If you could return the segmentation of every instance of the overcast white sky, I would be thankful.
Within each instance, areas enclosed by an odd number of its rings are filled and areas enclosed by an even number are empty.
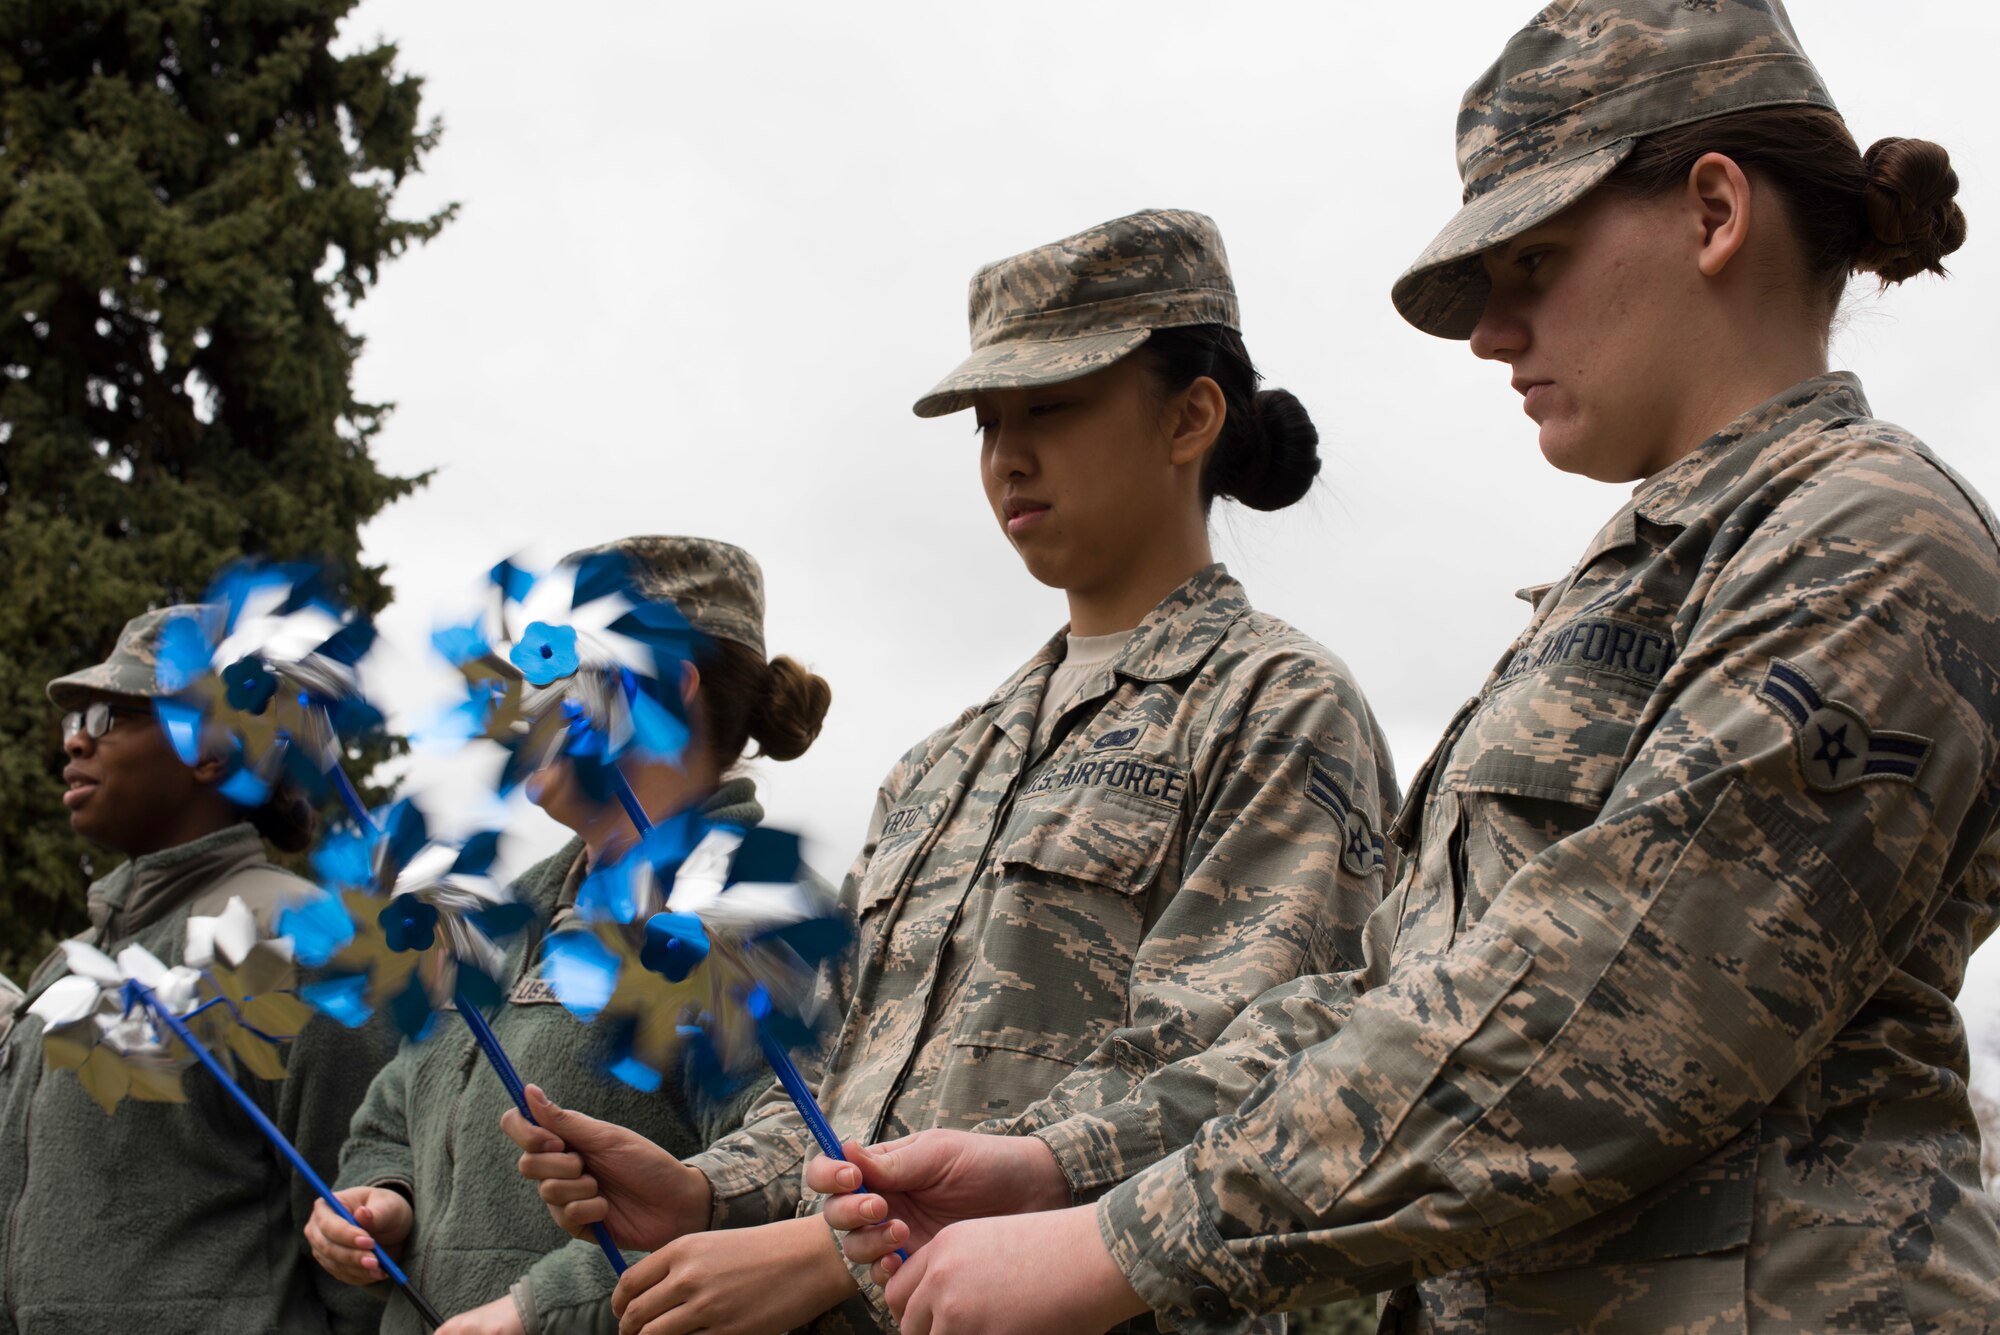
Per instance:
[[[1215,216],[1229,245],[1252,355],[1311,408],[1325,438],[1323,483],[1306,504],[1273,517],[1218,505],[1216,547],[1259,606],[1298,624],[1347,659],[1379,713],[1406,779],[1527,615],[1512,589],[1561,576],[1626,492],[1558,474],[1543,463],[1506,371],[1400,322],[1388,286],[1456,207],[1452,131],[1459,94],[1536,8],[1529,0],[1360,3],[649,4],[363,1],[343,40],[393,39],[447,127],[440,146],[400,199],[406,214],[458,200],[463,216],[433,244],[393,265],[355,320],[369,341],[357,373],[360,396],[400,405],[375,447],[385,470],[436,476],[365,529],[368,558],[387,563],[399,602],[383,620],[388,632],[421,641],[435,608],[501,556],[534,544],[551,554],[633,532],[703,533],[747,546],[767,571],[770,647],[806,660],[833,683],[835,703],[822,738],[801,761],[757,766],[772,819],[809,832],[817,864],[837,876],[857,848],[878,779],[906,746],[984,696],[1065,620],[1061,596],[1027,577],[983,505],[969,419],[917,420],[908,405],[964,353],[964,287],[976,266],[1141,207],[1189,207]],[[1794,0],[1793,19],[1862,144],[1888,134],[1936,138],[1954,153],[1973,234],[1951,277],[1855,301],[1835,362],[1863,375],[1878,414],[1916,430],[1991,497],[2000,495],[1990,402],[2000,281],[2000,139],[1991,104],[2000,10],[1975,0]],[[1970,1022],[2000,1044],[2000,947],[1988,948],[1963,999]]]

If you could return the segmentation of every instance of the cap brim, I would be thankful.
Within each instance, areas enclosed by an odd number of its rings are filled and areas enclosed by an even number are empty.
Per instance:
[[[972,405],[972,395],[982,391],[1027,388],[1059,383],[1084,376],[1115,363],[1143,344],[1153,331],[1141,328],[1080,335],[1066,338],[998,342],[977,350],[912,406],[916,415],[927,418],[950,414]]]
[[[1468,340],[1483,311],[1490,286],[1479,257],[1493,247],[1547,221],[1579,201],[1627,158],[1638,141],[1628,138],[1562,163],[1526,171],[1464,205],[1393,287],[1392,298],[1400,314],[1416,328],[1439,337]]]
[[[50,681],[45,688],[47,698],[59,709],[70,710],[83,707],[96,699],[109,695],[146,699],[156,698],[163,694],[151,681],[140,681],[120,672],[110,664],[101,664]]]

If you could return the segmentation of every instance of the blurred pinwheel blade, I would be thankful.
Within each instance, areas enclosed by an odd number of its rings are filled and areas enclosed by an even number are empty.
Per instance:
[[[596,800],[608,800],[618,781],[609,768],[628,756],[679,764],[689,736],[681,685],[699,636],[670,602],[646,596],[630,558],[609,550],[562,562],[541,575],[514,561],[502,561],[489,572],[487,604],[475,617],[446,623],[434,632],[431,645],[457,668],[464,680],[464,696],[432,730],[437,737],[485,738],[508,752],[499,785],[506,791],[558,758],[568,758],[585,790]]]
[[[155,676],[165,694],[155,707],[179,756],[193,765],[209,747],[220,747],[232,764],[223,794],[242,806],[260,805],[282,779],[292,781],[314,796],[324,795],[344,751],[380,729],[384,717],[362,690],[362,663],[376,642],[373,625],[344,609],[327,591],[325,575],[312,565],[238,562],[219,575],[196,612],[172,618],[162,627]]]
[[[266,930],[240,898],[232,898],[220,915],[190,917],[181,965],[169,967],[142,947],[129,945],[113,958],[82,942],[64,943],[70,973],[49,987],[29,1009],[43,1020],[46,1061],[51,1068],[75,1071],[88,1094],[109,1114],[127,1097],[148,1101],[184,1101],[180,1078],[196,1057],[151,1010],[155,1005],[182,1022],[225,1067],[235,1065],[261,1078],[276,1079],[286,1074],[281,1046],[297,1034],[312,1013],[294,994],[295,971],[291,941]]]
[[[696,1094],[721,1097],[764,1070],[763,1039],[789,1048],[810,1045],[821,1036],[821,969],[852,939],[846,915],[804,866],[797,837],[781,831],[709,826],[686,814],[661,824],[623,858],[594,872],[580,891],[572,924],[554,933],[545,949],[542,974],[559,1000],[580,1019],[604,1025],[606,1072],[639,1089],[653,1088],[671,1073]]]
[[[421,797],[405,797],[371,820],[372,829],[329,833],[313,856],[322,884],[320,895],[288,911],[283,924],[294,936],[301,961],[327,971],[301,992],[309,1002],[351,1027],[384,1010],[407,1037],[420,1038],[432,1032],[436,1011],[461,1003],[488,1008],[499,1004],[506,979],[505,942],[528,927],[535,914],[501,877],[503,839],[500,831],[478,828],[447,836],[439,832],[442,823]]]

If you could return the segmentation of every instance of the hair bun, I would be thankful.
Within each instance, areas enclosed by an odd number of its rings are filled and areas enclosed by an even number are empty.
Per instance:
[[[831,701],[831,688],[825,680],[788,656],[781,656],[770,660],[763,697],[753,709],[749,724],[750,737],[756,741],[761,754],[780,761],[793,759],[804,753],[818,736]]]
[[[1922,272],[1945,273],[1941,260],[1961,247],[1967,237],[1966,217],[1955,199],[1960,182],[1944,147],[1926,140],[1890,137],[1876,141],[1863,156],[1868,178],[1863,194],[1864,238],[1854,262],[1855,270],[1879,274],[1884,283],[1899,283]]]
[[[1252,448],[1234,449],[1218,457],[1208,480],[1214,494],[1232,499],[1253,509],[1275,512],[1303,498],[1322,467],[1318,454],[1319,434],[1301,400],[1285,389],[1257,390],[1251,402],[1255,442]]]

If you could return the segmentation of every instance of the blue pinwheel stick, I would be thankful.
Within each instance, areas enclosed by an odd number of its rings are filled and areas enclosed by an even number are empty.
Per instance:
[[[318,1173],[185,1024],[159,1001],[155,993],[141,982],[127,980],[127,991],[189,1048],[277,1150],[343,1220],[358,1229],[360,1225]],[[443,1319],[393,1259],[378,1245],[373,1252],[386,1275],[402,1289],[430,1330],[443,1325]]]
[[[483,1014],[461,986],[455,989],[456,1005],[479,1047],[509,1095],[517,1110],[531,1125],[539,1126],[528,1106],[524,1082]],[[380,836],[380,827],[340,765],[332,769],[332,781],[343,803],[361,828],[371,836]],[[606,1224],[591,1224],[592,1235],[615,1273],[622,1275],[628,1267]],[[643,819],[642,811],[634,819]]]
[[[768,1032],[764,1023],[771,1010],[770,995],[759,986],[746,1001],[756,1026],[761,1051],[821,1150],[826,1156],[842,1162],[847,1161],[837,1136],[817,1102],[815,1096],[783,1045]],[[610,769],[620,799],[641,837],[650,832],[653,826],[621,771],[614,766]],[[905,1261],[909,1259],[906,1251],[899,1248],[896,1254]]]

